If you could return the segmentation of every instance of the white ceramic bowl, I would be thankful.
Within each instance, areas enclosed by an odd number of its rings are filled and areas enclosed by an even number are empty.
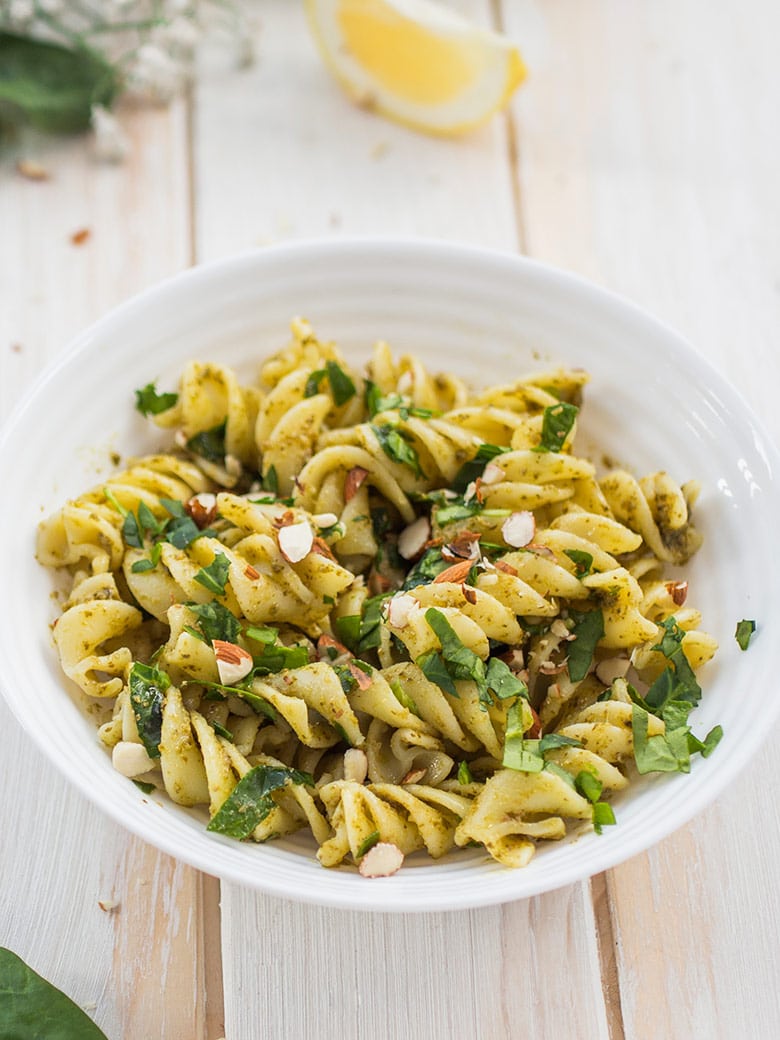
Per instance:
[[[734,642],[735,624],[741,618],[769,619],[780,570],[773,529],[779,511],[775,451],[740,398],[679,336],[628,303],[569,275],[517,257],[435,243],[357,241],[309,243],[264,250],[189,271],[128,302],[81,335],[18,407],[0,441],[0,484],[7,492],[0,523],[5,589],[0,608],[0,679],[6,698],[27,731],[74,784],[113,818],[152,844],[207,872],[275,894],[325,905],[392,911],[440,910],[498,903],[547,891],[601,871],[647,848],[698,813],[745,766],[780,706],[780,699],[764,695],[776,682],[776,658],[770,641],[760,631],[746,654]],[[69,695],[50,640],[52,576],[33,559],[38,519],[109,472],[111,451],[134,455],[158,446],[162,437],[133,411],[133,390],[156,377],[162,389],[174,386],[186,358],[219,359],[251,377],[259,360],[285,343],[291,316],[308,316],[322,337],[335,339],[351,360],[365,359],[377,337],[387,339],[396,351],[414,351],[436,369],[449,369],[484,386],[554,362],[584,367],[591,372],[577,450],[602,448],[640,474],[664,468],[681,481],[696,477],[704,488],[695,514],[706,543],[689,568],[690,601],[704,613],[704,628],[716,635],[722,648],[703,674],[704,697],[692,720],[701,735],[718,721],[726,732],[719,749],[706,761],[697,756],[690,775],[648,777],[616,799],[617,826],[571,841],[546,844],[524,870],[506,870],[476,850],[463,850],[438,863],[413,856],[393,878],[367,881],[348,868],[325,870],[315,861],[312,845],[302,837],[265,844],[237,843],[205,832],[203,817],[166,803],[163,811],[114,770],[92,724]]]

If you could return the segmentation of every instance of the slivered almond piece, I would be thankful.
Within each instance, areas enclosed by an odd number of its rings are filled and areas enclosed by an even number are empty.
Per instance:
[[[536,530],[536,525],[533,513],[527,510],[512,513],[504,522],[502,526],[502,536],[509,546],[520,548],[532,543]]]
[[[346,475],[344,489],[344,494],[345,502],[349,502],[355,495],[370,472],[363,467],[357,466],[350,469]]]
[[[317,650],[319,659],[334,663],[339,661],[340,658],[345,659],[350,656],[350,652],[346,646],[328,634],[322,634],[317,641]],[[333,654],[329,653],[333,650]]]
[[[252,669],[254,661],[251,654],[243,648],[233,643],[222,640],[213,640],[212,645],[214,650],[217,667],[221,684],[228,686],[234,684],[247,675]]]
[[[426,770],[427,769],[421,768],[411,770],[405,775],[401,781],[401,785],[410,784],[415,784],[425,776]]]
[[[373,684],[373,677],[366,672],[358,665],[353,661],[349,661],[346,666],[350,674],[355,680],[360,690],[366,690]]]
[[[682,606],[687,598],[688,586],[688,581],[667,581],[665,584],[666,589],[676,606]]]
[[[314,535],[311,527],[307,520],[287,525],[280,528],[278,534],[278,539],[280,550],[289,563],[298,563],[308,555],[312,548],[314,540]]]
[[[526,737],[530,739],[535,739],[541,736],[542,732],[542,728],[541,721],[539,716],[533,707],[529,705],[534,721],[532,725],[525,734]]]
[[[430,536],[431,531],[429,519],[425,516],[421,516],[403,530],[398,538],[398,551],[402,558],[409,560],[413,560],[421,554]]]
[[[550,627],[550,631],[552,634],[560,639],[569,641],[574,639],[575,637],[561,618],[556,618],[552,623]]]
[[[336,558],[328,545],[323,538],[318,536],[313,539],[312,546],[312,552],[325,557],[335,562]]]
[[[412,613],[419,608],[419,603],[413,596],[406,594],[400,594],[392,597],[387,604],[387,620],[390,625],[395,628],[402,628],[406,626]]]
[[[595,672],[598,679],[607,686],[611,686],[612,682],[616,679],[625,677],[630,666],[630,662],[628,658],[613,657],[602,660],[596,665]]]
[[[396,873],[402,865],[404,860],[404,854],[395,844],[384,842],[379,842],[370,849],[362,858],[359,867],[359,873],[365,878],[387,877]]]
[[[344,754],[344,780],[361,784],[365,781],[368,771],[368,761],[367,756],[363,750],[356,748],[350,748]]]
[[[495,568],[498,570],[513,576],[517,576],[518,573],[516,569],[502,560],[498,559],[495,564]]]
[[[434,583],[451,582],[462,582],[468,575],[472,568],[473,564],[471,560],[464,560],[454,564],[438,574],[434,579]]]
[[[480,553],[479,540],[481,536],[479,533],[463,529],[453,541],[446,544],[442,549],[442,556],[446,559],[466,559],[475,560],[480,558]]]
[[[260,574],[251,564],[247,564],[244,570],[245,576],[251,580],[256,580],[260,578]]]
[[[312,519],[318,528],[327,528],[337,524],[339,519],[337,515],[331,512],[326,512],[312,515]]]
[[[132,778],[142,775],[152,769],[156,765],[147,753],[145,748],[142,744],[128,741],[119,741],[112,750],[112,763],[115,769],[124,776]]]

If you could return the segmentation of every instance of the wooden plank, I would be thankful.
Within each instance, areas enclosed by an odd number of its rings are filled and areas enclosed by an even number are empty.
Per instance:
[[[338,912],[264,898],[232,884],[222,885],[224,978],[226,994],[258,994],[257,1000],[228,1000],[225,1021],[230,1040],[250,1040],[259,1035],[287,1038],[316,1035],[323,1039],[372,1033],[405,1040],[462,1033],[508,1039],[532,1022],[535,1037],[608,1037],[589,887],[583,884],[543,898],[480,911],[405,917]],[[500,119],[470,138],[455,142],[425,138],[351,106],[321,67],[298,5],[272,0],[264,6],[258,65],[247,72],[216,70],[196,90],[194,116],[197,256],[204,261],[245,247],[301,237],[364,234],[425,235],[515,250],[518,238],[505,123]],[[474,0],[459,7],[488,24],[491,4]],[[561,986],[561,964],[566,964],[567,981]]]
[[[165,1040],[191,1040],[193,1035],[215,1038],[223,1032],[219,962],[218,885],[158,852],[106,820],[66,783],[30,742],[3,704],[0,708],[0,776],[5,790],[14,792],[2,808],[5,839],[0,845],[0,942],[12,948],[88,1010],[110,1038],[155,1036]],[[74,333],[135,291],[187,265],[191,250],[189,228],[188,117],[184,101],[165,109],[128,109],[121,114],[133,147],[128,161],[115,167],[94,164],[85,140],[54,141],[31,137],[21,141],[17,154],[38,159],[49,171],[49,181],[31,182],[14,173],[14,155],[4,159],[0,200],[0,288],[4,304],[0,312],[0,406],[3,417],[47,361],[54,358]],[[71,237],[81,229],[88,233],[79,245]]]
[[[692,0],[651,4],[605,0],[584,5],[560,1],[503,6],[507,27],[520,39],[527,37],[537,57],[526,93],[515,105],[521,197],[528,248],[534,256],[571,268],[635,299],[681,329],[749,399],[773,436],[780,434],[775,388],[780,226],[776,197],[780,159],[774,111],[780,80],[772,43],[780,29],[777,5],[751,0],[737,8]],[[780,834],[772,806],[778,780],[767,749],[732,790],[690,826],[608,875],[607,881],[625,1036],[645,1040],[706,1036],[777,1035],[780,1021],[773,954],[780,914],[774,881]]]

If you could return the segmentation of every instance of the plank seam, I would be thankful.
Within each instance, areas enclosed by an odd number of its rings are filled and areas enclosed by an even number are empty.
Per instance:
[[[617,961],[617,940],[611,911],[607,873],[602,873],[592,877],[590,881],[590,892],[593,911],[598,955],[609,1040],[625,1040],[625,1033]]]

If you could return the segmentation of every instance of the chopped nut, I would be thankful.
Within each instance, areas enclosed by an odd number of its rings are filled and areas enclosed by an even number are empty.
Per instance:
[[[119,741],[112,750],[112,763],[115,769],[124,776],[132,778],[142,775],[154,768],[155,762],[147,753],[145,747],[139,743],[127,741]]]
[[[676,606],[682,606],[687,598],[688,586],[688,581],[667,581],[665,586],[672,600]]]
[[[256,580],[261,577],[260,573],[251,565],[247,564],[244,570],[244,575],[251,580]]]
[[[612,682],[616,679],[625,677],[630,666],[630,660],[627,658],[613,657],[601,661],[596,665],[595,670],[596,675],[600,682],[607,686],[611,686]]]
[[[462,560],[439,573],[434,579],[434,583],[453,582],[462,582],[469,574],[474,565],[471,560]]]
[[[228,453],[225,457],[224,463],[226,472],[230,475],[236,477],[240,477],[243,472],[243,467],[239,458],[232,454]]]
[[[328,528],[338,523],[339,519],[337,515],[331,512],[326,512],[313,515],[312,519],[318,528]]]
[[[120,905],[117,901],[109,899],[102,899],[97,901],[99,908],[104,912],[109,913],[117,910]]]
[[[33,181],[43,181],[49,179],[49,172],[43,165],[34,160],[28,159],[20,159],[16,165],[16,169],[19,174],[26,179]]]
[[[483,485],[490,485],[498,483],[504,480],[506,473],[504,469],[491,460],[486,466],[481,478]]]
[[[421,516],[402,531],[398,540],[398,551],[403,559],[412,560],[418,557],[423,550],[431,532],[430,523],[426,516]]]
[[[217,667],[221,684],[226,685],[232,685],[244,678],[252,669],[254,664],[252,655],[242,647],[230,642],[222,640],[212,640]]]
[[[373,678],[357,664],[351,660],[347,662],[347,669],[357,684],[360,690],[368,689],[373,683]]]
[[[364,751],[357,748],[350,748],[344,754],[344,780],[361,784],[365,781],[368,771],[368,760]]]
[[[527,511],[513,512],[504,522],[502,526],[502,535],[507,544],[517,548],[526,546],[533,540],[536,530],[536,525],[533,512]]]
[[[446,544],[442,549],[442,557],[446,559],[466,559],[475,560],[479,559],[481,554],[479,545],[480,533],[464,530],[463,529],[454,540]]]
[[[87,228],[82,228],[71,234],[70,238],[71,244],[79,246],[85,243],[91,237],[91,231]]]
[[[426,769],[422,768],[410,770],[403,778],[400,783],[403,785],[410,784],[414,784],[421,780],[426,775]]]
[[[405,627],[408,623],[412,614],[419,609],[419,602],[411,595],[402,593],[394,596],[387,602],[387,618],[388,624],[395,628],[399,629]]]
[[[541,721],[539,716],[533,707],[529,705],[530,710],[534,721],[532,725],[525,734],[526,738],[533,739],[539,738],[542,734],[542,728]]]
[[[552,623],[550,627],[550,632],[555,636],[563,640],[572,640],[575,638],[572,633],[561,618],[556,618]]]
[[[284,526],[278,532],[279,547],[284,557],[291,563],[297,563],[304,559],[312,549],[314,539],[314,535],[309,522],[305,520],[300,522]]]
[[[209,493],[199,493],[189,499],[185,505],[185,510],[193,520],[200,530],[204,529],[216,518],[217,512],[217,504],[216,495]]]
[[[473,605],[477,603],[478,597],[477,590],[472,586],[463,583],[461,586],[462,593],[467,602]]]
[[[477,499],[478,495],[477,481],[472,481],[467,486],[463,495],[464,502],[467,503],[474,499]]]
[[[336,562],[336,558],[328,545],[323,538],[318,536],[313,539],[311,551],[316,554],[321,555],[335,562]]]
[[[404,854],[394,843],[380,842],[370,849],[362,858],[359,867],[359,873],[364,877],[371,878],[391,876],[399,870],[404,860]]]
[[[500,559],[496,561],[495,566],[496,569],[504,573],[508,574],[512,576],[517,576],[518,574],[517,570],[509,564]]]
[[[343,663],[350,655],[349,649],[343,644],[328,634],[322,634],[317,641],[317,652],[320,660],[325,660],[331,663]]]
[[[345,480],[344,493],[345,502],[349,502],[355,495],[369,474],[369,471],[363,467],[357,466],[352,468],[347,472]]]

